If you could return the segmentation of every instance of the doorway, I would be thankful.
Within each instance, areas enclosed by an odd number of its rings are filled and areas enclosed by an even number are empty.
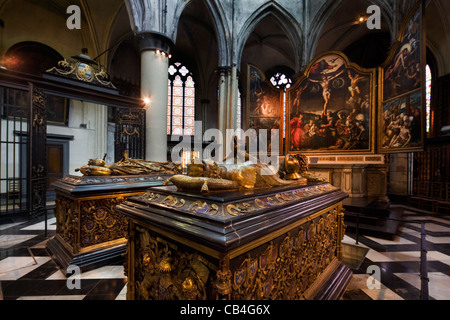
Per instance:
[[[69,152],[70,140],[73,140],[74,136],[51,135],[50,133],[47,138],[47,143],[46,147],[47,159],[47,201],[54,201],[56,196],[54,188],[52,186],[53,183],[60,179],[64,178],[69,172]]]

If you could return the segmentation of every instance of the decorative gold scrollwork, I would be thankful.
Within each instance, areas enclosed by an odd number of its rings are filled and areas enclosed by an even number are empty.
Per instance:
[[[188,210],[198,213],[204,213],[208,212],[209,208],[208,204],[205,202],[203,202],[199,200],[194,202],[193,202],[190,206]]]
[[[219,211],[219,206],[213,203],[213,205],[212,203],[208,212],[208,214],[213,215],[211,216],[217,215],[217,214]]]
[[[286,234],[283,238],[265,245],[256,258],[249,255],[233,273],[233,290],[232,299],[304,299],[303,294],[325,269],[337,254],[336,248],[338,231],[338,225],[327,223],[333,215],[337,216],[338,210],[330,210]],[[257,261],[256,266],[251,267],[251,261]]]
[[[161,201],[161,204],[166,205],[170,207],[171,207],[175,206],[178,202],[178,199],[175,197],[171,195],[170,195],[166,197]]]
[[[229,214],[233,216],[238,216],[239,214],[248,213],[254,211],[254,209],[252,205],[249,203],[245,202],[243,203],[235,204],[231,204],[227,205],[226,209]]]
[[[135,277],[135,282],[130,287],[133,293],[134,298],[138,300],[147,300],[151,299],[166,300],[205,300],[207,296],[207,292],[206,285],[210,278],[211,270],[214,270],[213,266],[208,260],[196,253],[189,253],[181,251],[174,245],[161,238],[155,236],[151,234],[143,228],[137,227],[135,237],[135,255],[134,262],[136,270]],[[224,289],[226,292],[226,283],[224,283]]]
[[[151,194],[147,194],[146,199],[148,201],[153,201],[151,202],[159,200],[161,198],[160,194],[154,193],[149,193]]]

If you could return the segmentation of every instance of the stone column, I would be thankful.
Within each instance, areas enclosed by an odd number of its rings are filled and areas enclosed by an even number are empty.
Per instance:
[[[220,68],[219,71],[219,94],[217,122],[219,131],[221,131],[224,135],[226,128],[226,109],[227,99],[226,99],[228,91],[227,89],[228,85],[228,81],[227,70],[226,68]]]
[[[238,86],[237,69],[234,65],[231,69],[230,90],[229,94],[230,98],[228,106],[227,115],[227,129],[236,129],[237,119],[237,108],[238,90]]]
[[[137,40],[140,46],[141,52],[141,96],[143,99],[148,98],[149,102],[146,108],[146,160],[163,162],[167,161],[167,114],[168,78],[169,54],[170,50],[173,45],[172,41],[162,34],[150,32],[137,33]]]
[[[205,98],[201,100],[202,110],[201,108],[202,116],[201,114],[202,126],[202,135],[206,130],[206,126],[208,119],[207,114],[208,116],[208,109],[210,104],[210,100]]]
[[[95,122],[95,128],[96,132],[95,139],[95,151],[97,152],[96,157],[102,159],[108,151],[107,144],[108,146],[108,107],[104,105],[94,104],[91,106],[94,107],[96,113]]]

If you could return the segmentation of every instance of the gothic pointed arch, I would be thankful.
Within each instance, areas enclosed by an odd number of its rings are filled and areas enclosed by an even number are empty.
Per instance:
[[[230,33],[230,27],[227,22],[226,15],[223,6],[222,2],[219,0],[206,0],[204,2],[209,11],[211,15],[217,38],[219,58],[219,67],[229,66],[231,62]]]
[[[385,0],[361,0],[357,1],[353,0],[326,0],[312,20],[308,30],[306,51],[304,56],[307,61],[311,61],[316,55],[329,50],[341,50],[351,44],[349,43],[342,48],[336,48],[336,44],[343,39],[347,41],[352,39],[352,42],[356,41],[366,33],[370,32],[369,28],[364,28],[364,31],[354,34],[353,38],[351,34],[359,24],[362,28],[365,21],[358,23],[358,18],[363,17],[367,18],[367,10],[369,6],[375,5],[380,8],[383,27],[382,32],[389,32],[391,41],[394,41],[396,37],[394,24],[395,18],[392,13],[394,11],[393,4]],[[327,34],[335,36],[334,42],[329,39],[322,41],[330,47],[324,48],[320,47],[321,39]],[[348,20],[352,15],[349,11],[354,11],[353,20]],[[339,12],[345,9],[345,14]],[[339,20],[342,16],[346,20]]]
[[[242,55],[246,44],[249,37],[254,30],[265,18],[270,17],[274,18],[281,27],[289,39],[294,50],[294,58],[295,70],[299,71],[302,63],[301,59],[302,55],[301,49],[303,46],[303,37],[302,39],[303,32],[301,27],[293,16],[282,7],[275,2],[268,2],[256,10],[254,12],[247,20],[243,26],[237,37],[236,44],[236,48],[233,59],[238,67],[241,65]]]

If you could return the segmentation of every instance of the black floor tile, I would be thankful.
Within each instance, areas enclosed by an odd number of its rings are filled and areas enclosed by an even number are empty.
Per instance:
[[[80,280],[80,289],[76,288],[72,289],[72,287],[67,285],[67,281],[64,281],[64,286],[55,294],[60,295],[86,295],[96,287],[100,280],[96,279],[84,279]],[[74,284],[74,281],[69,283]]]
[[[342,300],[372,300],[372,298],[365,293],[361,289],[357,289],[355,290],[347,290],[344,294],[342,298]]]
[[[25,275],[18,280],[45,280],[59,270],[59,269],[55,262],[51,260],[49,261],[30,272]]]
[[[115,299],[120,292],[124,287],[126,285],[127,281],[126,279],[104,279],[99,281],[98,281],[97,285],[90,291],[89,292],[86,298],[90,299],[91,296],[106,295],[110,297],[111,299]]]

